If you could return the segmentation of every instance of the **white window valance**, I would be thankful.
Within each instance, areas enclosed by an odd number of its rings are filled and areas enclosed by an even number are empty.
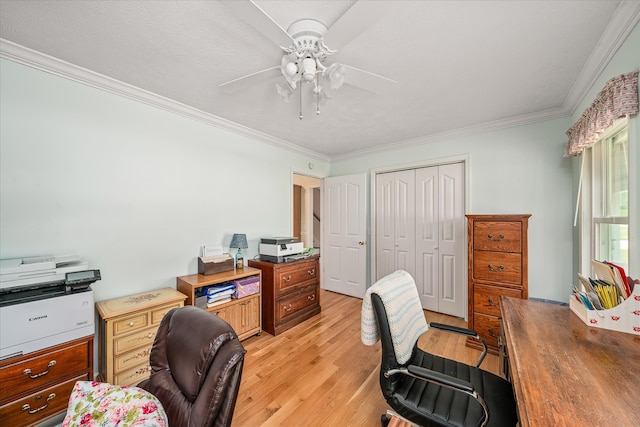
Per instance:
[[[638,113],[638,71],[636,71],[615,77],[609,80],[593,102],[591,106],[586,109],[578,121],[566,132],[569,139],[564,156],[578,156],[584,149],[593,145],[604,131],[620,118]]]

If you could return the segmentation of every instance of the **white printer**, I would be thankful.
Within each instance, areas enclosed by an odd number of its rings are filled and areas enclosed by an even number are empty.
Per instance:
[[[90,335],[95,334],[94,319],[94,299],[90,284],[100,279],[100,270],[88,270],[88,263],[75,256],[58,257],[48,256],[6,260],[0,260],[0,359],[21,355]]]
[[[304,250],[303,243],[292,237],[274,237],[270,238],[262,238],[259,247],[260,260],[277,263],[284,262],[288,260],[292,260],[301,254]]]

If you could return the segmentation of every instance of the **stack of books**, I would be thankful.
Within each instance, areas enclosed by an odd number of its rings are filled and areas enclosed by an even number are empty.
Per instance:
[[[226,284],[215,285],[207,287],[206,291],[207,301],[207,306],[208,308],[231,301],[232,298],[236,291],[236,286],[232,283],[224,283]]]

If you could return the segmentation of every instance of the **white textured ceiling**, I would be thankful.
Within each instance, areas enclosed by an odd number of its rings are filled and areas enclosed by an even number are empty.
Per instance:
[[[4,39],[142,89],[249,128],[270,141],[280,141],[334,159],[384,147],[437,138],[457,132],[521,123],[570,114],[582,93],[621,42],[620,36],[638,21],[637,1],[361,1],[356,5],[366,27],[327,62],[340,62],[397,80],[392,91],[373,93],[348,84],[333,92],[317,117],[313,105],[304,105],[305,119],[298,120],[298,100],[286,103],[274,92],[278,77],[253,82],[230,94],[217,87],[220,83],[280,64],[282,50],[225,6],[223,1],[0,1],[0,37]],[[284,29],[297,19],[312,18],[331,26],[355,3],[351,1],[254,1]],[[374,9],[383,11],[374,21]],[[624,17],[631,10],[635,17]]]

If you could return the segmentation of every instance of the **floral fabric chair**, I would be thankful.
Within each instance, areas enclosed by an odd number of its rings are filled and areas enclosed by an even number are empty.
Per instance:
[[[138,387],[121,386],[92,381],[76,381],[69,400],[68,409],[62,425],[64,427],[77,427],[81,426],[92,427],[123,427],[127,426],[154,427],[168,426],[167,416],[161,403],[157,398],[147,391]]]

